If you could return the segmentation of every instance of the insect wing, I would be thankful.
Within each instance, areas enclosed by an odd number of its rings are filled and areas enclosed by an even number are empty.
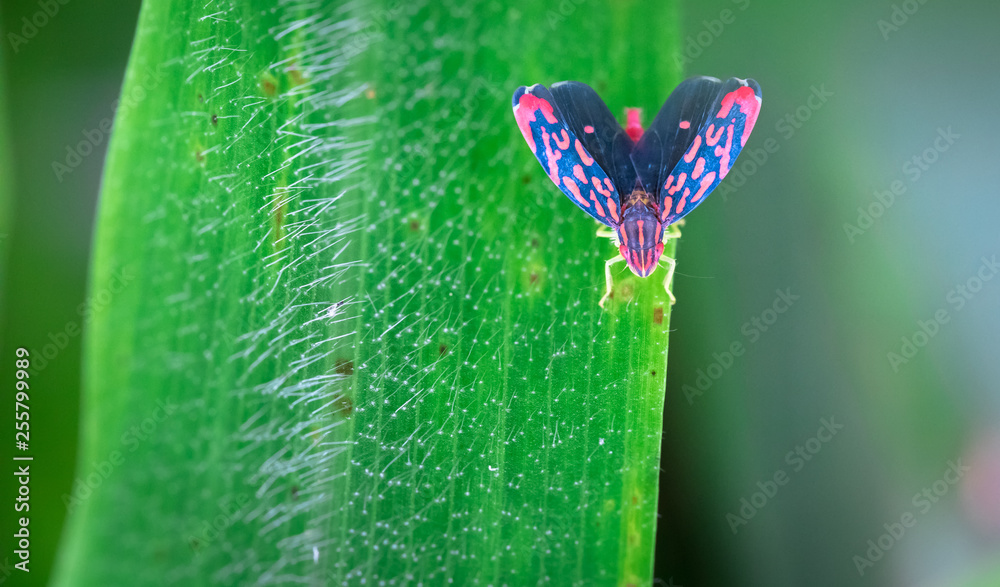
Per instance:
[[[636,147],[632,156],[641,180],[650,192],[657,194],[663,227],[674,223],[695,208],[726,176],[745,144],[756,122],[761,103],[761,90],[756,81],[731,78],[725,82],[713,78],[703,77],[686,80],[672,94]]]
[[[520,87],[514,93],[512,103],[515,119],[526,141],[550,179],[575,203],[599,222],[609,226],[620,223],[620,200],[615,186],[605,170],[588,150],[569,124],[551,92],[542,85],[537,84],[529,87]]]
[[[720,80],[710,77],[695,77],[682,82],[673,92],[637,143],[631,157],[642,184],[648,193],[655,194],[692,143],[709,111],[707,106],[714,102],[721,86]]]
[[[584,147],[593,157],[599,166],[608,174],[619,193],[626,194],[632,190],[636,180],[636,171],[630,157],[634,144],[632,140],[597,93],[589,86],[579,82],[567,81],[553,84],[551,91],[557,106],[568,126],[580,139]]]

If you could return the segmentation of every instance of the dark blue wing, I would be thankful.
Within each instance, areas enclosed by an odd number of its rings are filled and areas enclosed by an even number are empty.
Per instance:
[[[597,93],[588,85],[578,82],[566,81],[553,84],[551,90],[558,110],[571,130],[581,139],[583,145],[610,177],[620,194],[626,195],[632,191],[637,178],[636,171],[630,157],[634,144],[632,140]]]
[[[731,168],[755,125],[761,103],[761,89],[755,80],[732,78],[724,82],[708,77],[688,79],[676,88],[632,151],[632,158],[641,182],[649,193],[656,194],[663,226],[674,223],[695,208],[721,181]]]
[[[578,113],[566,114],[550,91],[543,86],[537,84],[529,87],[520,87],[514,92],[512,104],[516,121],[526,141],[550,179],[577,205],[601,223],[610,226],[620,224],[620,197],[616,187],[601,161],[609,165],[614,154],[613,145],[607,150],[602,142],[589,140],[586,135],[597,134],[598,125],[588,122]],[[576,101],[567,101],[566,108],[571,108]],[[595,146],[593,155],[586,145]],[[578,129],[570,125],[571,119]]]

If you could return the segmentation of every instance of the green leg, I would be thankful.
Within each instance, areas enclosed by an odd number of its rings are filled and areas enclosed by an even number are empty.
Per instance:
[[[616,232],[612,230],[605,227],[600,227],[596,233],[598,237],[610,238],[617,246],[617,236]]]
[[[676,299],[671,290],[671,284],[677,262],[673,258],[667,257],[660,257],[660,263],[665,263],[667,267],[667,274],[663,282],[663,285],[670,299],[671,306],[676,303]]]
[[[606,292],[599,302],[599,306],[603,309],[606,301],[609,298],[613,291],[613,281],[611,269],[612,265],[620,262],[624,262],[625,258],[619,254],[606,262],[605,270],[606,278]]]

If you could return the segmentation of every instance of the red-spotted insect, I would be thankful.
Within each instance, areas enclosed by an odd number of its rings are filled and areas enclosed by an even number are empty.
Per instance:
[[[558,82],[548,89],[539,84],[518,88],[513,95],[513,112],[524,138],[551,180],[578,206],[611,230],[602,228],[597,234],[612,238],[620,253],[606,263],[606,291],[600,302],[601,308],[613,291],[611,265],[624,260],[639,278],[650,275],[661,261],[668,266],[664,286],[673,304],[675,300],[670,288],[676,261],[662,255],[665,240],[679,237],[678,222],[706,198],[728,173],[745,144],[755,124],[761,104],[761,89],[755,80],[732,78],[724,82],[707,76],[685,80],[674,90],[646,132],[641,128],[638,109],[626,109],[627,122],[624,130],[594,90],[580,82]]]

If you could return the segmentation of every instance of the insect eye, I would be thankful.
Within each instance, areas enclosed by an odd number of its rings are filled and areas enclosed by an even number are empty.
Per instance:
[[[623,257],[627,259],[628,259],[628,251],[627,247],[623,244],[619,245],[619,251],[622,256]]]

